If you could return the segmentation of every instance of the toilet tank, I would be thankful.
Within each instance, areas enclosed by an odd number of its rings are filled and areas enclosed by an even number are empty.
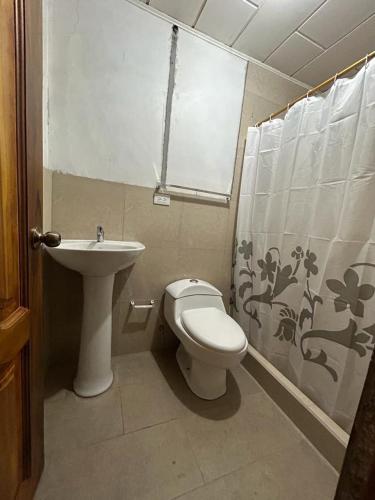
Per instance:
[[[170,284],[166,287],[166,292],[164,306],[164,313],[168,323],[175,322],[181,316],[182,311],[190,309],[210,307],[216,307],[225,312],[225,308],[222,298],[222,293],[216,288],[208,282],[193,278],[187,279],[179,280]]]

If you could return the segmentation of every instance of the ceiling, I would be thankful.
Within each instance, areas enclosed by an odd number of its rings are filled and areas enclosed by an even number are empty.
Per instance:
[[[308,84],[315,85],[375,49],[375,0],[142,0],[147,4],[188,25],[236,49]]]

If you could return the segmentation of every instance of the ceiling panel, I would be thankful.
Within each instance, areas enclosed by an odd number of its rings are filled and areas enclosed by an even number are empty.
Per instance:
[[[275,51],[271,55],[265,62],[271,66],[289,75],[294,73],[317,56],[323,52],[323,49],[297,32],[295,32]]]
[[[259,6],[265,2],[267,0],[243,0],[244,2],[252,4],[256,6]]]
[[[197,29],[230,46],[235,40],[241,31],[257,10],[257,7],[244,0],[214,0],[207,0],[207,1],[196,25]]]
[[[303,25],[299,31],[326,48],[337,42],[343,35],[348,33],[370,16],[375,13],[375,0],[327,0]]]
[[[204,4],[204,0],[151,0],[150,5],[155,8],[180,21],[188,25],[192,26],[195,22],[202,6]]]
[[[181,22],[196,28],[203,33],[267,64],[308,84],[315,84],[350,63],[375,49],[375,33],[373,17],[375,13],[375,0],[150,0],[150,5]]]
[[[311,85],[315,85],[334,74],[363,56],[375,48],[375,14],[371,18],[364,22],[358,27],[303,68],[293,75],[296,78]]]
[[[257,12],[233,46],[239,50],[262,61],[263,61],[295,30],[325,1],[323,0],[282,0],[266,0],[259,8]]]

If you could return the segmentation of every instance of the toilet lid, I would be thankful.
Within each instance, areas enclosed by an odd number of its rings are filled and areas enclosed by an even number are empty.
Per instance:
[[[211,308],[202,308],[187,310],[183,311],[181,315],[182,324],[193,339],[200,344],[208,348],[229,352],[239,352],[245,348],[247,341],[244,333],[242,329],[229,315],[217,308],[209,307]]]

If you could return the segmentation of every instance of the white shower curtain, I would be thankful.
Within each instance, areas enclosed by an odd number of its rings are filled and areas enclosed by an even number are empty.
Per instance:
[[[235,317],[247,333],[250,343],[270,361],[344,429],[350,432],[375,340],[375,60],[371,60],[351,79],[339,79],[324,96],[305,98],[293,106],[283,119],[276,119],[249,129],[243,169],[237,227],[237,245],[234,265]]]

